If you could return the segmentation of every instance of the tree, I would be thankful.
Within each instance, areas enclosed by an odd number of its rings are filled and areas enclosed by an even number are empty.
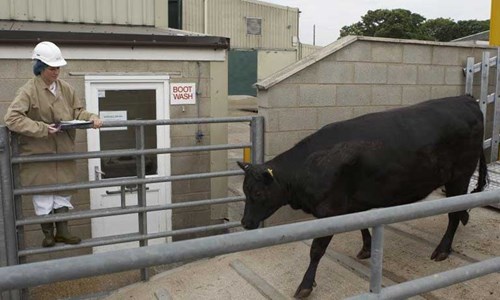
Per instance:
[[[459,35],[457,38],[462,37],[468,36],[473,34],[489,30],[490,24],[490,20],[464,20],[462,21],[457,21],[457,31]]]
[[[361,21],[348,26],[343,26],[340,32],[340,37],[351,35],[357,35],[381,37],[427,40],[440,41],[450,41],[462,37],[488,30],[489,28],[489,20],[480,21],[474,20],[460,21],[456,22],[451,19],[440,18],[427,20],[422,16],[403,9],[395,9],[391,10],[383,9],[377,9],[379,10],[369,11],[363,16]]]
[[[436,19],[431,19],[426,21],[421,25],[420,30],[423,36],[423,39],[427,40],[440,41],[450,41],[454,39],[458,38],[457,29],[457,24],[451,19],[438,18]]]
[[[480,21],[476,20],[471,20],[454,22],[453,20],[449,19],[438,18],[425,21],[421,27],[421,31],[424,33],[425,39],[430,40],[447,42],[452,40],[471,35],[477,33],[489,30],[489,20]]]
[[[353,35],[359,35],[380,37],[401,38],[411,39],[420,37],[420,33],[418,29],[420,25],[425,19],[424,17],[418,14],[411,13],[409,10],[399,9],[390,10],[384,9],[380,9],[372,11],[370,10],[366,15],[362,16],[362,21],[349,26],[345,26],[341,28],[340,36]]]

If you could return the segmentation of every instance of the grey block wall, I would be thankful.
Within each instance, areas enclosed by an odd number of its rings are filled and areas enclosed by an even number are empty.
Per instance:
[[[418,103],[428,99],[459,95],[465,93],[465,77],[462,69],[466,66],[467,57],[472,56],[479,62],[483,51],[490,51],[492,56],[496,55],[496,50],[492,48],[441,43],[368,38],[359,38],[353,42],[335,51],[304,68],[289,68],[288,74],[280,74],[275,78],[285,78],[267,88],[261,88],[258,92],[259,113],[265,117],[265,160],[268,160],[290,148],[303,138],[327,124],[352,118],[365,114]],[[267,225],[278,224],[311,217],[300,212],[284,207],[267,220]],[[475,96],[479,97],[478,85],[480,77],[475,79]]]

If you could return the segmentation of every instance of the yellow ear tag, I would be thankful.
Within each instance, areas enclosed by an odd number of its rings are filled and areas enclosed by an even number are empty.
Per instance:
[[[267,169],[268,173],[272,176],[270,177],[274,177],[272,169],[267,168],[269,169]]]

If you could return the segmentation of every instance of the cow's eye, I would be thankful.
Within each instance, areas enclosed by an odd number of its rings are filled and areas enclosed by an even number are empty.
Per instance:
[[[259,198],[261,198],[263,194],[261,191],[257,191],[254,193],[254,197]]]

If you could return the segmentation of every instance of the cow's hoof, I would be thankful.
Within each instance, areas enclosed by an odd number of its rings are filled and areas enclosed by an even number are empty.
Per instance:
[[[366,259],[371,257],[371,252],[370,250],[362,249],[361,249],[357,255],[356,257],[359,259]]]
[[[450,253],[448,252],[442,252],[435,250],[431,256],[431,260],[438,261],[442,261],[448,258],[448,257]]]
[[[302,289],[299,287],[294,295],[294,298],[298,299],[302,299],[306,298],[311,294],[312,290],[312,288]]]

